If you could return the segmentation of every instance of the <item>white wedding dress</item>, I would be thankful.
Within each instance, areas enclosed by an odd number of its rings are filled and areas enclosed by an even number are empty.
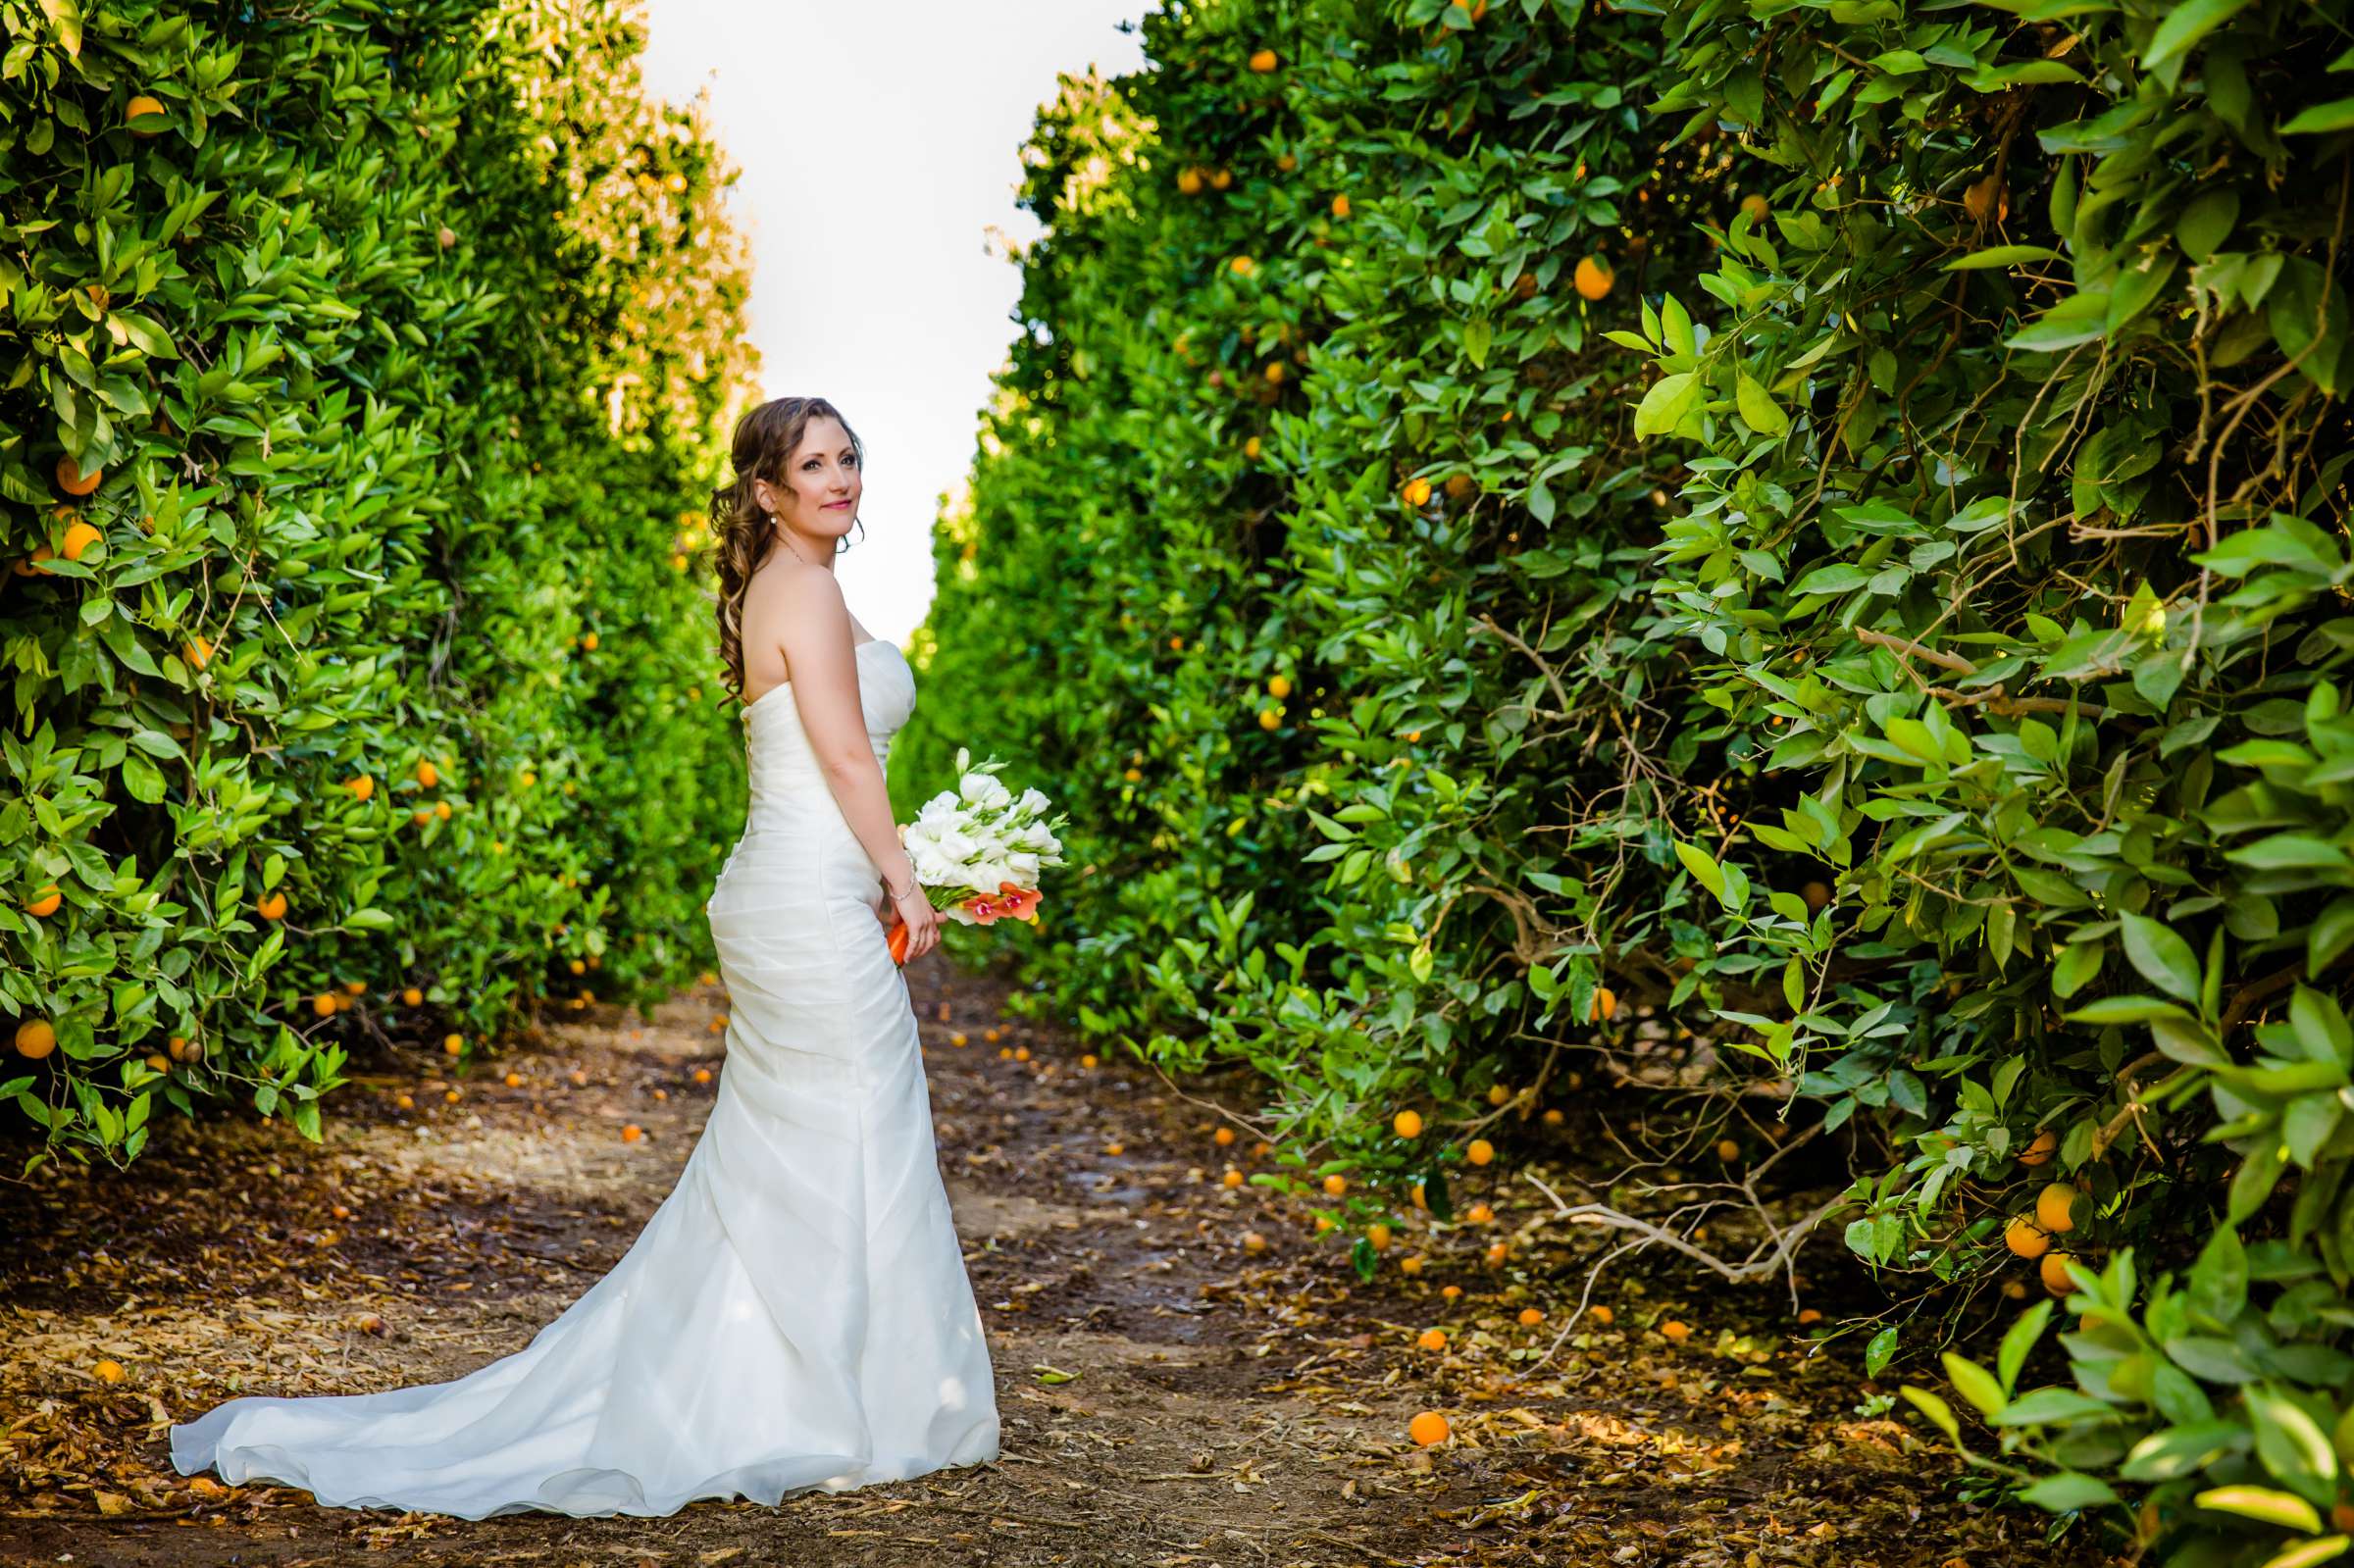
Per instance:
[[[904,979],[888,952],[881,873],[841,815],[786,684],[744,707],[750,788],[748,821],[706,905],[730,1006],[725,1064],[708,1120],[676,1186],[619,1263],[520,1350],[449,1382],[363,1394],[234,1398],[171,1431],[172,1460],[182,1475],[215,1468],[230,1484],[262,1479],[309,1490],[323,1505],[425,1510],[473,1520],[533,1509],[579,1516],[669,1514],[694,1499],[739,1495],[768,1504],[800,1490],[839,1491],[997,1458],[1000,1433],[990,1357],[939,1168],[916,1022]],[[863,709],[879,761],[915,705],[914,676],[896,646],[873,637],[855,645]]]

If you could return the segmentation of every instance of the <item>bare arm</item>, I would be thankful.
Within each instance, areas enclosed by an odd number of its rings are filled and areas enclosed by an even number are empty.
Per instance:
[[[796,707],[818,762],[847,825],[879,869],[894,895],[915,891],[915,868],[898,840],[884,775],[867,733],[860,699],[851,621],[838,582],[829,572],[807,567],[791,573],[782,583],[781,639],[791,673]]]

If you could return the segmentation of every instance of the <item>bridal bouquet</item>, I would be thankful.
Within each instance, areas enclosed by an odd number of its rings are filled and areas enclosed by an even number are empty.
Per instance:
[[[1034,922],[1039,901],[1038,875],[1042,867],[1063,865],[1056,830],[1067,824],[1067,814],[1045,815],[1051,801],[1036,788],[1025,788],[1017,798],[997,777],[1004,762],[995,758],[972,767],[969,748],[959,748],[955,760],[959,784],[927,800],[913,822],[899,826],[898,834],[929,902],[946,918],[969,925],[988,925],[1004,916]],[[895,918],[888,939],[895,961],[904,963],[909,933],[904,921]]]

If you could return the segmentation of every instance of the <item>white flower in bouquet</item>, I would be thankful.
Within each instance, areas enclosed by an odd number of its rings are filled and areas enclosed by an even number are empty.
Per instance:
[[[959,784],[958,793],[969,806],[991,809],[1003,807],[1012,798],[1005,785],[993,775],[976,771],[966,773]]]

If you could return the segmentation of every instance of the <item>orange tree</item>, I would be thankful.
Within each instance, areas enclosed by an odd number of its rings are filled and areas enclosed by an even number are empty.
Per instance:
[[[12,1037],[0,1087],[47,1147],[135,1156],[155,1108],[234,1094],[313,1135],[354,1035],[454,1044],[461,1055],[545,1004],[663,985],[691,964],[695,877],[731,822],[730,727],[695,713],[709,641],[692,579],[694,500],[715,467],[712,434],[749,379],[735,334],[745,270],[717,208],[726,170],[692,117],[646,102],[635,72],[640,35],[618,5],[262,6],[214,16],[154,4],[9,3],[0,88],[0,652],[10,681],[0,816],[0,1003]]]
[[[2004,1438],[1987,1461],[2038,1502],[2215,1560],[2322,1561],[2354,1512],[2354,1310],[2346,957],[2354,948],[2354,835],[2343,790],[2346,543],[2348,96],[2342,6],[1776,7],[1266,0],[1150,18],[1145,74],[1068,85],[1032,141],[1026,196],[1048,232],[1023,258],[1025,326],[984,429],[970,505],[943,528],[933,678],[913,746],[1001,736],[1082,824],[1044,941],[1022,959],[1036,1001],[1173,1067],[1241,1060],[1265,1076],[1270,1129],[1305,1173],[1361,1177],[1332,1214],[1353,1231],[1460,1161],[1467,1137],[1525,1115],[1587,1074],[1728,1089],[1662,1150],[1683,1161],[1714,1138],[1765,1165],[1777,1138],[1839,1148],[1855,1179],[1834,1203],[1757,1221],[1728,1273],[1770,1273],[1815,1224],[1967,1332],[1989,1291],[2047,1290],[2085,1314],[2063,1341],[2072,1386],[2018,1391],[2049,1305],[1955,1384]],[[1918,1387],[1922,1413],[1960,1433],[1950,1399]],[[1892,1323],[1867,1352],[1874,1371],[1907,1342]]]

